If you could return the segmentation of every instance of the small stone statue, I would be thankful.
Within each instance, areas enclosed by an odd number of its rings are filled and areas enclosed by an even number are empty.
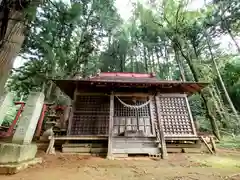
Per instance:
[[[99,76],[101,72],[100,68],[99,70],[98,68],[96,75],[97,76]]]
[[[48,140],[49,135],[50,136],[53,136],[54,134],[53,129],[53,125],[52,127],[44,131],[43,136],[42,134],[42,138]]]
[[[74,80],[78,80],[83,78],[82,77],[80,73],[75,73],[74,77],[73,78]]]
[[[200,126],[199,122],[195,120],[194,122],[195,128],[197,132],[200,130]]]

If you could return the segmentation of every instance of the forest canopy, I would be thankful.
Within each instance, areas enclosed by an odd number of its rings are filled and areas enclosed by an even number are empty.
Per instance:
[[[189,98],[195,120],[199,122],[202,129],[208,131],[213,128],[213,132],[218,137],[220,133],[235,134],[240,133],[240,121],[238,113],[240,109],[240,49],[238,41],[240,30],[240,0],[214,0],[195,10],[189,9],[189,3],[195,3],[188,0],[179,1],[175,0],[128,1],[132,8],[131,16],[126,22],[119,13],[114,0],[71,0],[70,5],[62,2],[49,0],[37,8],[32,14],[25,40],[20,53],[21,58],[26,62],[20,67],[13,69],[7,84],[8,89],[16,93],[19,98],[24,99],[30,91],[43,91],[47,98],[59,103],[63,98],[59,91],[49,79],[55,78],[60,79],[65,79],[72,76],[76,73],[80,73],[83,78],[96,73],[98,69],[105,72],[137,72],[146,73],[155,72],[158,78],[165,80],[200,81],[210,82],[210,86],[201,92]],[[224,41],[218,41],[224,37],[228,37],[232,42],[229,48]]]

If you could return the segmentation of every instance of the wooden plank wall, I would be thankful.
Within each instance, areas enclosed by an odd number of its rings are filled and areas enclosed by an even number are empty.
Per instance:
[[[108,135],[109,107],[109,96],[95,95],[89,95],[87,96],[77,95],[75,100],[73,102],[73,108],[74,114],[70,117],[74,119],[69,122],[69,131],[71,135],[99,135]],[[161,121],[163,125],[164,135],[167,137],[171,137],[196,136],[196,130],[192,118],[190,109],[186,95],[182,94],[159,94],[159,110],[161,114]],[[141,104],[145,102],[149,99],[147,98],[152,98],[151,102],[147,108],[141,108],[136,114],[135,109],[132,109],[125,107],[119,102],[117,98],[114,98],[114,134],[115,136],[125,132],[125,130],[142,130],[146,136],[155,136],[154,122],[156,121],[156,113],[157,111],[154,96],[150,96],[146,93],[144,98],[146,99],[141,102],[137,102]],[[127,104],[132,102],[128,100],[133,97],[130,96],[121,96],[120,98],[127,103]],[[138,113],[139,119],[138,123],[135,115]]]
[[[186,95],[180,94],[160,94],[156,97],[152,95],[146,94],[143,102],[138,101],[140,105],[150,99],[152,100],[146,109],[136,112],[130,108],[130,110],[125,107],[111,94],[110,96],[90,95],[84,97],[78,94],[73,102],[75,105],[72,120],[70,123],[71,135],[100,135],[104,134],[109,136],[108,143],[108,154],[110,158],[114,154],[120,154],[124,153],[129,154],[133,153],[138,154],[146,153],[149,154],[158,154],[165,144],[164,137],[195,136],[195,128],[193,123],[191,114]],[[126,130],[137,130],[137,129],[145,131],[145,135],[142,137],[130,137],[118,136]],[[156,134],[154,126],[154,122],[158,123],[162,141],[156,144]],[[128,104],[131,102],[131,95],[126,98],[123,96],[120,98]],[[137,122],[136,114],[138,114],[139,121]]]
[[[133,137],[135,138],[127,137],[115,137],[113,138],[112,149],[112,153],[117,154],[124,154],[122,153],[131,154],[159,154],[160,152],[160,151],[155,142],[155,137],[149,138],[151,137]]]

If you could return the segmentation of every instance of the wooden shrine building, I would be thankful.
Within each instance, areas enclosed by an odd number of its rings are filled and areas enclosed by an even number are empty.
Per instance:
[[[69,120],[66,140],[86,140],[98,142],[102,142],[106,150],[109,157],[119,156],[125,154],[144,154],[155,155],[159,154],[166,156],[166,142],[174,140],[196,140],[198,139],[192,116],[187,97],[194,93],[198,92],[208,84],[206,83],[187,82],[175,81],[160,81],[152,74],[106,72],[101,73],[94,77],[86,78],[79,78],[76,76],[70,80],[54,80],[57,86],[66,94],[72,98],[72,111]],[[62,147],[66,149],[70,146],[66,144]]]

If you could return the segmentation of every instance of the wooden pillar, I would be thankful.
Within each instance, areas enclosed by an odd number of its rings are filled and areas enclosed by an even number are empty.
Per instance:
[[[213,135],[212,137],[211,135],[210,140],[212,147],[213,152],[216,153],[217,150],[215,149],[217,149],[216,146],[214,139]]]
[[[155,110],[154,100],[154,96],[152,94],[150,97],[149,95],[150,105],[149,103],[150,111],[150,115],[151,125],[152,133],[155,137],[156,134],[154,124],[156,122],[156,118],[155,114],[156,116],[155,112],[156,108]]]
[[[191,124],[194,136],[195,135],[197,135],[196,129],[193,119],[190,107],[188,100],[187,95],[185,95],[185,100],[188,112]]]
[[[71,130],[73,117],[74,115],[76,102],[77,96],[77,88],[76,86],[74,93],[73,99],[72,102],[72,106],[70,110],[69,122],[68,123],[67,135],[71,135]]]
[[[109,122],[109,129],[108,144],[108,149],[107,158],[109,159],[113,159],[112,150],[113,133],[113,124],[114,108],[114,97],[113,92],[110,96],[110,107]]]
[[[155,96],[156,103],[157,113],[157,117],[159,129],[161,148],[161,155],[162,159],[166,159],[167,157],[167,152],[166,143],[164,135],[163,125],[162,124],[161,120],[160,116],[161,118],[160,106],[160,102],[159,95]]]

